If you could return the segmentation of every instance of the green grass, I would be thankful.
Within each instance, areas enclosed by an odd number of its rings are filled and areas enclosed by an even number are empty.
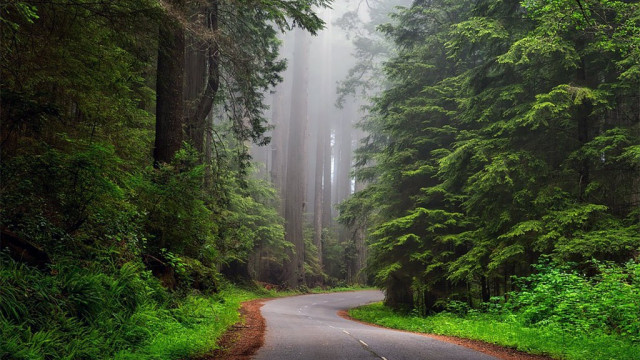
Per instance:
[[[146,326],[157,334],[149,343],[138,349],[120,352],[113,358],[118,359],[174,359],[194,357],[208,353],[218,348],[218,341],[228,328],[240,320],[239,310],[243,302],[260,298],[270,298],[299,295],[299,291],[278,291],[259,288],[246,289],[233,286],[228,286],[227,288],[214,296],[189,296],[179,307],[172,311],[171,316],[153,320]]]
[[[236,323],[240,320],[238,311],[242,302],[260,298],[270,298],[299,295],[304,294],[299,291],[277,291],[258,288],[247,290],[231,286],[212,297],[190,296],[169,316],[152,319],[147,325],[149,329],[157,334],[148,344],[138,349],[125,351],[116,354],[115,359],[172,359],[202,355],[216,349],[218,340],[230,326]],[[340,287],[327,289],[314,288],[310,292],[315,293],[340,292],[368,289],[359,287]]]
[[[259,298],[269,298],[299,295],[304,294],[298,291],[279,291],[259,289],[246,290],[234,287],[230,287],[213,297],[190,296],[173,312],[173,316],[151,321],[149,328],[158,333],[149,344],[134,351],[124,351],[116,355],[114,359],[171,359],[196,356],[204,354],[216,349],[218,338],[232,325],[240,320],[238,311],[242,302]],[[323,289],[318,288],[310,289],[312,293],[342,292],[369,289],[364,287],[339,287],[335,288]]]
[[[573,334],[556,328],[548,327],[526,327],[514,316],[493,315],[480,313],[463,316],[445,313],[427,317],[421,317],[397,313],[379,303],[351,309],[349,313],[353,318],[391,328],[434,334],[454,336],[484,341],[508,347],[535,354],[546,354],[558,359],[580,360],[585,359],[638,359],[640,355],[640,345],[614,335],[609,335],[599,332]]]

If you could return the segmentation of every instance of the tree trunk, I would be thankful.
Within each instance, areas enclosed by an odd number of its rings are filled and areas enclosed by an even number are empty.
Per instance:
[[[364,270],[366,266],[367,253],[366,236],[366,223],[355,223],[354,235],[355,249],[356,251],[354,269],[356,276],[355,281],[360,284],[366,284],[368,279]]]
[[[385,304],[386,305],[394,309],[404,309],[413,307],[413,297],[411,291],[411,280],[405,277],[391,276],[387,281],[386,285]]]
[[[219,70],[220,62],[217,41],[213,40],[204,41],[197,39],[192,39],[192,46],[187,53],[189,61],[187,91],[187,102],[189,106],[189,113],[186,122],[188,139],[191,145],[202,155],[204,149],[204,141],[207,123],[207,117],[212,110],[215,98],[219,88]],[[212,37],[218,33],[218,7],[217,2],[213,1],[210,6],[200,10],[206,14],[206,26]]]
[[[308,71],[309,40],[305,32],[298,29],[295,36],[295,49],[293,83],[291,113],[288,142],[285,201],[285,239],[294,245],[295,252],[287,265],[287,282],[290,287],[294,288],[304,284],[305,279],[304,262],[305,248],[303,234],[303,224],[305,209],[305,166],[304,162],[305,156],[305,138],[307,123],[307,99]]]
[[[156,133],[154,149],[154,162],[156,166],[162,163],[169,163],[181,146],[183,137],[183,123],[184,117],[183,94],[185,47],[184,31],[180,23],[168,17],[159,25],[159,36],[156,91],[157,95],[156,114]],[[176,8],[182,8],[185,0],[174,0],[170,3]]]
[[[315,170],[314,193],[314,244],[317,248],[319,265],[322,269],[322,247],[323,215],[323,174],[324,166],[323,162],[324,158],[323,149],[324,151],[325,134],[328,129],[320,124],[317,134],[316,159]]]
[[[487,278],[483,275],[481,277],[481,291],[482,301],[487,303],[490,299],[490,290],[487,282]]]
[[[206,44],[193,36],[187,36],[186,40],[187,44],[185,51],[185,80],[184,100],[188,112],[185,123],[185,135],[190,144],[201,154],[204,148],[204,137],[205,129],[204,122],[199,122],[195,119],[193,106],[199,99],[207,81],[207,57]]]
[[[331,132],[331,125],[330,123],[326,125],[327,135],[323,142],[323,167],[324,165],[323,174],[323,220],[322,228],[331,228],[333,219],[332,212],[332,173],[331,169],[332,159]]]
[[[337,197],[335,203],[337,204],[343,201],[351,195],[351,177],[352,149],[351,124],[353,117],[357,115],[356,106],[354,102],[350,102],[345,105],[342,120],[339,127],[340,131],[336,133],[336,142],[338,146],[338,161],[336,182],[337,186],[336,193]]]

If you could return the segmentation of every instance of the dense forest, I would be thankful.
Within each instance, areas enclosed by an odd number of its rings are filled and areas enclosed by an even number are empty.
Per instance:
[[[342,205],[341,217],[346,224],[364,220],[370,224],[370,269],[377,284],[387,289],[387,305],[415,307],[424,313],[441,308],[447,298],[465,301],[472,305],[514,290],[512,276],[528,276],[542,255],[563,263],[575,263],[585,275],[595,273],[591,260],[625,262],[637,258],[640,241],[640,8],[636,1],[417,1],[393,14],[392,21],[377,27],[393,44],[395,52],[383,66],[387,82],[383,91],[373,97],[370,114],[361,124],[370,133],[358,151],[358,177],[370,185]]]
[[[593,298],[619,286],[623,314],[605,321],[612,331],[640,338],[640,329],[632,321],[640,291],[640,7],[639,1],[581,0],[380,0],[358,1],[302,0],[56,0],[28,1],[0,0],[0,358],[178,358],[192,353],[171,352],[154,357],[140,348],[157,346],[155,333],[176,332],[180,323],[199,324],[236,295],[225,293],[232,283],[259,284],[272,288],[306,291],[312,287],[371,284],[384,290],[388,307],[425,315],[457,307],[482,309],[499,302],[536,310],[547,283],[571,283]]]

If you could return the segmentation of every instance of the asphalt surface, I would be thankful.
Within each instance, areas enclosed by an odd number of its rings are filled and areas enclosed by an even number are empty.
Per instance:
[[[253,358],[258,360],[341,359],[385,359],[389,360],[406,359],[452,360],[457,359],[482,360],[497,359],[488,355],[463,347],[416,334],[370,326],[339,317],[336,312],[383,299],[383,294],[378,291],[365,291],[307,295],[278,299],[267,302],[262,308],[262,314],[266,320],[267,331],[264,344]]]

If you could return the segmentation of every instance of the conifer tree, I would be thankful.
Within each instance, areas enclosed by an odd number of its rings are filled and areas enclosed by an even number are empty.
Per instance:
[[[584,261],[592,258],[625,261],[640,244],[637,213],[638,158],[639,80],[637,74],[638,4],[625,2],[542,1],[530,2],[485,0],[480,2],[416,1],[411,8],[399,11],[394,23],[381,27],[395,43],[398,53],[385,68],[391,87],[375,100],[374,114],[366,125],[379,135],[359,151],[366,165],[359,172],[375,181],[370,189],[360,197],[357,193],[349,209],[368,208],[372,222],[370,266],[379,285],[387,288],[387,303],[394,306],[413,306],[424,312],[435,310],[443,299],[488,300],[490,296],[502,295],[511,289],[510,276],[528,274],[540,254],[549,254],[560,260]]]

